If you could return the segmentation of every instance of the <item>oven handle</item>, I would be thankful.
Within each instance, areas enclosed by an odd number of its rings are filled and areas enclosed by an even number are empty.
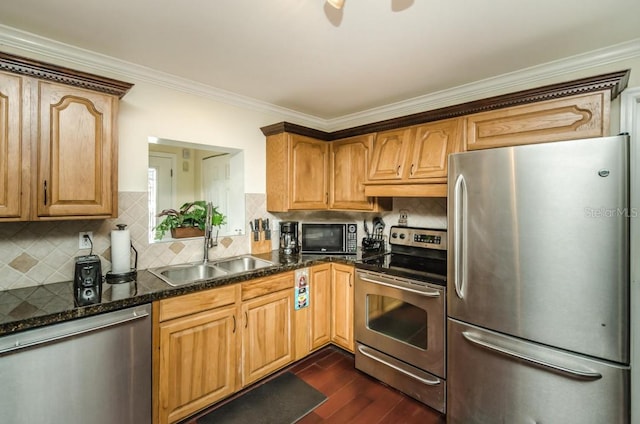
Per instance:
[[[441,384],[441,380],[437,378],[432,380],[423,378],[414,374],[395,365],[381,358],[379,358],[367,352],[367,348],[361,345],[358,345],[358,349],[360,353],[369,358],[390,367],[395,370],[410,377],[430,386],[435,386]]]
[[[464,177],[461,173],[457,178],[454,187],[454,226],[454,241],[453,245],[454,267],[454,286],[456,294],[460,299],[464,298],[465,281],[466,275],[465,271],[466,259],[466,247],[464,240],[466,229],[466,216],[467,212],[466,191],[466,185]]]
[[[364,281],[400,290],[405,291],[427,297],[435,298],[440,296],[440,291],[421,291],[404,287],[405,286],[400,286],[376,280],[370,279],[360,275],[359,278]]]

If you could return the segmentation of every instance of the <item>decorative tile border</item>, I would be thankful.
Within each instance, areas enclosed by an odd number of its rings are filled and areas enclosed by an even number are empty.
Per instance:
[[[119,215],[118,219],[50,222],[0,223],[0,291],[70,281],[73,277],[75,257],[88,254],[88,250],[78,250],[78,232],[93,231],[94,253],[100,255],[103,274],[111,269],[110,232],[119,224],[126,224],[130,231],[132,243],[138,252],[138,270],[167,265],[198,261],[202,259],[203,251],[202,240],[194,239],[150,244],[148,240],[147,192],[120,192],[119,197]],[[266,211],[266,195],[258,193],[245,194],[246,216],[245,235],[221,237],[217,246],[210,250],[210,258],[222,258],[250,253],[250,236],[249,221],[257,218],[270,219],[272,230],[272,249],[278,249],[279,222],[284,220],[357,222],[359,234],[364,235],[363,223],[366,218],[369,223],[375,214],[368,213],[327,211],[299,212],[271,214]],[[446,228],[446,199],[434,198],[395,198],[393,211],[379,214],[388,226],[397,224],[400,209],[409,210],[409,225],[436,228]]]

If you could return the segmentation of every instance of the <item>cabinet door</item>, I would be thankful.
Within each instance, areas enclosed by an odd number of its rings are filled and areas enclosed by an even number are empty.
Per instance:
[[[331,179],[330,190],[330,202],[329,207],[335,209],[368,210],[374,210],[374,199],[365,195],[363,182],[367,179],[370,143],[373,139],[372,134],[333,142],[330,148],[331,165],[330,170]]]
[[[463,131],[463,119],[456,119],[430,123],[416,127],[414,142],[411,150],[410,163],[406,178],[410,180],[427,179],[440,178],[444,180],[447,176],[447,169],[448,155],[457,151],[460,144],[461,138]]]
[[[24,120],[23,111],[28,112],[28,106],[29,98],[25,96],[26,109],[23,104],[23,92],[28,94],[28,90],[24,89],[25,80],[19,76],[0,72],[0,153],[0,205],[0,221],[26,220],[28,216],[28,194],[30,162],[28,144],[29,129]]]
[[[113,138],[114,119],[117,113],[117,97],[110,95],[54,83],[38,81],[39,105],[37,112],[38,144],[38,186],[36,191],[37,217],[85,216],[95,218],[115,216],[117,205],[117,178],[116,148]]]
[[[159,358],[159,422],[163,424],[175,422],[233,393],[236,389],[237,365],[237,352],[236,317],[237,307],[232,305],[160,323],[159,328],[160,351]]]
[[[406,128],[402,129],[389,131],[378,133],[372,143],[372,155],[368,178],[370,181],[385,180],[400,180],[403,178],[406,155],[411,136],[411,129]]]
[[[312,350],[322,346],[330,342],[331,336],[331,264],[323,264],[310,268],[310,349]]]
[[[303,136],[292,134],[290,152],[291,175],[290,188],[290,209],[326,209],[328,205],[328,143]]]
[[[333,319],[331,329],[331,338],[333,342],[342,347],[353,352],[354,348],[353,314],[354,308],[354,289],[353,285],[354,279],[354,270],[352,266],[337,264],[332,264],[332,288],[331,293],[333,312]]]
[[[244,323],[242,342],[243,355],[242,380],[243,387],[267,375],[292,361],[294,357],[292,328],[293,290],[288,289],[244,301],[242,305],[242,312]]]
[[[599,92],[585,94],[485,112],[467,116],[466,150],[471,150],[507,146],[596,137],[605,136],[609,134],[610,91],[606,90]]]

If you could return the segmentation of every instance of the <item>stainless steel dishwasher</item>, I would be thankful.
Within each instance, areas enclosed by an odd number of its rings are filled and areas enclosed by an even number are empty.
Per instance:
[[[21,424],[33,423],[50,424],[138,424],[151,423],[151,308],[149,304],[136,307],[84,318],[0,337],[0,421],[4,423]]]

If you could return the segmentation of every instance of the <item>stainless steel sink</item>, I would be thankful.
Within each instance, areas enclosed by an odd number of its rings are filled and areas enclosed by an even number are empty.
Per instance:
[[[228,275],[228,272],[216,267],[210,263],[191,263],[193,264],[173,265],[148,270],[172,286],[178,286],[194,282],[212,279]]]
[[[173,286],[178,286],[200,281],[211,280],[217,278],[251,271],[263,268],[274,266],[274,263],[248,255],[240,256],[213,262],[201,263],[193,263],[177,265],[173,265],[150,269],[149,271],[169,284]]]
[[[272,262],[261,259],[248,255],[245,256],[242,256],[215,262],[214,265],[226,271],[230,274],[240,273],[273,266],[276,265]]]

